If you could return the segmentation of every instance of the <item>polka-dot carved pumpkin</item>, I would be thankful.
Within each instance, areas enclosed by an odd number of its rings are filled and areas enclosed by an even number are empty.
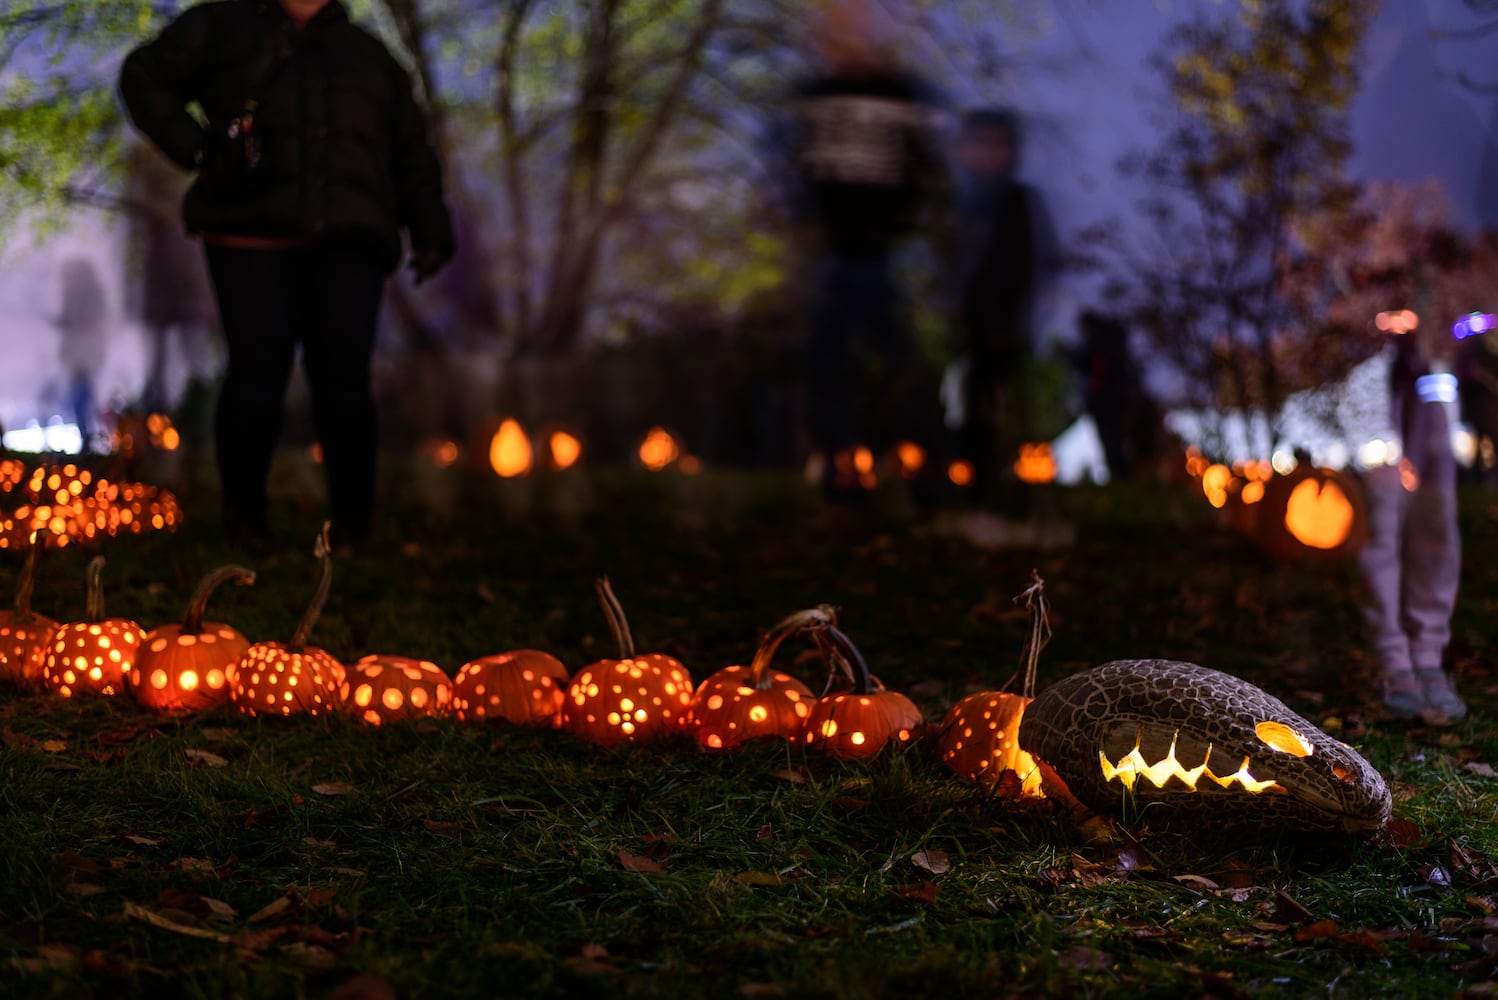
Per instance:
[[[563,728],[600,745],[611,746],[626,742],[649,742],[665,739],[681,731],[694,688],[686,667],[672,657],[657,653],[636,655],[624,613],[605,578],[597,582],[599,596],[620,650],[620,659],[605,659],[583,667],[571,681],[565,694]]]
[[[555,728],[561,726],[564,697],[569,677],[566,667],[552,654],[532,649],[521,649],[478,658],[463,665],[454,678],[452,696],[453,714],[462,722],[506,721],[512,724]]]
[[[341,662],[326,651],[308,644],[310,634],[330,591],[332,576],[331,550],[328,541],[329,524],[324,523],[314,551],[321,564],[319,579],[314,595],[288,643],[260,642],[251,646],[229,674],[231,701],[245,714],[291,715],[296,714],[318,715],[333,711],[340,705],[340,688],[345,679],[345,669]]]
[[[960,777],[988,784],[997,783],[1005,771],[1013,771],[1020,780],[1020,794],[1027,796],[1042,796],[1042,772],[1034,758],[1019,748],[1018,732],[1025,708],[1033,699],[1019,694],[992,691],[985,691],[970,695],[953,705],[944,718],[938,738],[939,758]]]
[[[349,711],[364,722],[375,725],[421,716],[441,715],[447,711],[452,697],[452,680],[435,663],[401,656],[369,655],[352,664],[341,687],[342,700]]]
[[[887,744],[909,744],[923,733],[924,721],[920,710],[903,694],[878,688],[860,652],[847,636],[835,627],[827,627],[814,633],[826,656],[850,671],[854,687],[848,692],[825,696],[814,703],[805,724],[803,739],[808,746],[841,758],[854,759],[873,757]]]
[[[772,628],[760,643],[750,666],[732,665],[712,674],[697,688],[689,707],[686,728],[700,748],[711,750],[732,749],[752,740],[763,738],[798,740],[816,697],[804,683],[785,673],[769,669],[769,662],[781,642],[798,632],[830,626],[834,623],[828,608],[817,608],[796,612]]]
[[[0,613],[0,682],[27,690],[36,690],[42,688],[42,674],[50,639],[58,625],[56,621],[33,611],[30,604],[39,549],[34,535],[18,580],[13,610]]]
[[[158,627],[145,635],[130,682],[133,694],[144,707],[164,711],[202,711],[227,702],[231,693],[227,676],[250,648],[251,642],[237,630],[221,622],[204,622],[207,601],[217,587],[230,580],[252,585],[256,575],[246,567],[224,566],[205,576],[194,591],[182,622]]]
[[[68,698],[80,693],[115,695],[125,690],[128,675],[133,668],[144,628],[130,619],[105,617],[102,584],[103,556],[95,556],[87,568],[87,611],[85,620],[60,625],[52,635],[43,666],[42,683],[49,690]]]

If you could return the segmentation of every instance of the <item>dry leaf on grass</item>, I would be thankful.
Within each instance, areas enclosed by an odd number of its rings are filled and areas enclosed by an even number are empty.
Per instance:
[[[337,781],[314,784],[310,789],[317,794],[325,796],[339,796],[348,794],[356,790],[354,786],[346,782]]]
[[[629,871],[641,873],[663,873],[668,870],[664,865],[648,857],[634,854],[624,850],[618,850],[617,856],[622,866]]]
[[[951,870],[951,863],[947,854],[939,849],[929,848],[914,853],[911,857],[911,862],[916,866],[934,874],[942,874]]]
[[[227,759],[217,754],[204,750],[192,748],[188,748],[184,751],[187,758],[196,765],[217,768],[225,767],[228,763]]]
[[[186,936],[204,938],[227,944],[231,939],[229,935],[219,932],[192,926],[173,920],[135,903],[127,901],[124,905],[124,913],[127,918],[138,920],[154,927]]]

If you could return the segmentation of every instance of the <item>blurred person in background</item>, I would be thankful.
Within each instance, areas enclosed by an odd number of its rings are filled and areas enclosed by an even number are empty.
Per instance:
[[[1438,723],[1458,721],[1468,712],[1443,665],[1459,583],[1461,555],[1456,498],[1457,468],[1451,434],[1458,407],[1457,380],[1449,369],[1454,340],[1415,329],[1393,331],[1383,353],[1389,363],[1387,427],[1379,428],[1378,438],[1389,443],[1389,460],[1363,474],[1371,536],[1357,558],[1368,590],[1363,612],[1378,660],[1384,705],[1395,717]]]
[[[854,448],[864,446],[876,453],[904,438],[918,442],[929,456],[937,443],[939,420],[935,375],[918,358],[893,264],[897,245],[916,231],[944,173],[936,137],[938,111],[931,87],[902,63],[893,28],[884,22],[876,5],[860,0],[839,0],[825,4],[814,16],[812,37],[815,72],[796,89],[791,141],[797,190],[796,213],[809,231],[807,377],[809,394],[807,414],[814,445],[824,457],[823,490],[829,501],[857,505],[866,500],[868,479],[854,468]]]
[[[377,441],[370,367],[384,282],[409,243],[411,267],[418,282],[435,273],[453,253],[452,227],[443,197],[442,172],[407,73],[376,38],[353,24],[339,0],[220,0],[190,7],[123,61],[120,94],[136,126],[178,166],[197,174],[182,203],[186,228],[202,238],[228,349],[227,371],[216,408],[215,437],[226,533],[233,542],[257,552],[273,547],[265,485],[283,419],[285,393],[298,348],[307,376],[332,511],[335,545],[358,548],[370,539],[374,505]],[[206,125],[188,111],[193,103],[203,109]]]
[[[61,273],[61,309],[56,322],[60,334],[59,357],[64,373],[63,408],[78,428],[82,452],[91,451],[98,407],[97,385],[108,351],[107,304],[104,290],[93,264],[84,258],[71,258],[63,262]]]
[[[972,494],[978,507],[1013,515],[1027,514],[1024,495],[1011,470],[1019,445],[1032,439],[1031,401],[1026,391],[1025,371],[1033,355],[1031,317],[1044,255],[1037,239],[1044,213],[1035,191],[1016,177],[1021,132],[1017,114],[1001,107],[970,110],[962,117],[956,142],[955,263],[956,320],[966,367],[958,451],[974,467]]]

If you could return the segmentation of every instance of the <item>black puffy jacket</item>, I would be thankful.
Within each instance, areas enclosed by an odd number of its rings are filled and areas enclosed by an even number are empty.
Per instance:
[[[388,269],[400,259],[400,229],[408,231],[413,252],[449,256],[452,250],[452,228],[443,198],[441,170],[407,74],[380,41],[352,23],[338,0],[333,0],[300,30],[275,0],[218,0],[189,8],[149,42],[131,52],[121,68],[120,95],[135,125],[175,162],[192,171],[200,161],[207,133],[187,107],[196,101],[214,128],[238,115],[249,97],[259,101],[254,127],[263,140],[269,187],[251,197],[217,194],[199,178],[184,197],[184,219],[188,231],[203,234],[357,242],[370,248]],[[278,59],[284,59],[272,76],[269,67]]]

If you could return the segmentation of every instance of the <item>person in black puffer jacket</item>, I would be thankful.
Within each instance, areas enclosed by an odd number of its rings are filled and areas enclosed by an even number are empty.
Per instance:
[[[407,74],[380,41],[352,23],[339,0],[218,0],[189,8],[123,61],[119,94],[136,126],[177,165],[198,173],[183,201],[184,223],[203,240],[228,348],[228,367],[216,410],[215,434],[226,534],[239,545],[262,551],[273,545],[267,514],[266,478],[280,431],[287,383],[300,346],[324,459],[336,541],[360,547],[370,535],[375,491],[376,429],[369,370],[383,283],[402,256],[402,231],[409,239],[411,268],[419,282],[437,271],[453,254],[452,226],[443,196],[442,171]],[[252,164],[241,141],[230,140],[230,125],[248,117],[258,162]],[[188,111],[195,102],[207,123]]]

